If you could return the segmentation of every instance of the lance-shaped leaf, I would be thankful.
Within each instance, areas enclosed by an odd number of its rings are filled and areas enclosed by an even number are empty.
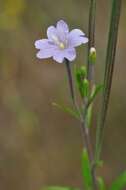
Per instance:
[[[99,190],[107,190],[106,185],[105,187],[105,183],[102,177],[98,177],[97,182],[98,182],[98,186]]]
[[[109,189],[110,190],[122,190],[126,189],[126,171],[123,173],[114,181]]]
[[[82,155],[82,168],[83,180],[86,190],[92,190],[92,183],[93,185],[91,171],[90,163],[87,151],[88,150],[84,149]]]
[[[89,104],[91,104],[95,98],[98,94],[98,93],[102,91],[104,86],[101,84],[97,85],[95,85],[92,90],[92,92],[89,99]]]
[[[54,102],[51,104],[56,107],[66,113],[67,113],[75,118],[79,120],[80,116],[79,112],[75,110],[74,110],[71,108],[67,106],[61,105]]]
[[[90,127],[91,126],[92,112],[92,108],[93,106],[92,105],[95,98],[99,92],[103,89],[103,85],[99,84],[101,85],[94,85],[90,96],[88,102],[87,107],[87,111],[86,116],[87,126]],[[89,94],[89,91],[88,92]]]

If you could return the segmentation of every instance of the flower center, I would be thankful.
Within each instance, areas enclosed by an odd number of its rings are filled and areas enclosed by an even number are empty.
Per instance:
[[[65,47],[64,43],[60,42],[59,47],[61,49],[65,49]]]
[[[64,48],[65,50],[66,44],[61,41],[57,36],[53,35],[52,34],[52,39],[55,44],[61,49],[63,50]]]

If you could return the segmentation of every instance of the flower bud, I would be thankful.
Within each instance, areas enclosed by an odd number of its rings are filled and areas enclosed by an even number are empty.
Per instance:
[[[83,81],[85,77],[86,79],[87,74],[87,70],[85,66],[81,66],[81,67],[76,69],[76,75],[77,83],[81,83],[82,79]]]
[[[96,62],[96,49],[93,47],[90,48],[89,60],[91,64],[95,64]]]
[[[88,97],[89,93],[89,81],[85,78],[83,81],[83,95],[84,97]]]

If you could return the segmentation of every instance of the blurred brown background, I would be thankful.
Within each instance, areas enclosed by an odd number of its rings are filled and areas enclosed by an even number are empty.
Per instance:
[[[0,190],[38,190],[45,185],[60,185],[77,186],[81,187],[82,183],[80,166],[82,143],[78,126],[78,122],[66,114],[52,107],[51,102],[64,102],[65,105],[70,103],[66,74],[64,65],[55,63],[51,60],[44,60],[40,61],[35,58],[36,51],[33,44],[35,40],[46,36],[46,28],[58,20],[63,19],[69,23],[71,28],[81,28],[87,33],[89,6],[89,0],[0,0]],[[103,175],[108,184],[122,171],[126,169],[126,99],[126,81],[126,51],[126,1],[123,2],[118,41],[118,46],[112,91],[106,126],[104,145],[102,155],[104,162],[104,166],[99,173]],[[101,82],[103,78],[106,47],[111,5],[111,0],[97,0],[96,40],[97,56],[96,74],[97,82]],[[78,48],[78,56],[76,60],[78,64],[86,62],[86,58],[87,46]],[[95,112],[93,129],[96,123],[96,118],[98,115],[98,107],[95,105],[94,113]],[[94,129],[92,134],[94,138]]]

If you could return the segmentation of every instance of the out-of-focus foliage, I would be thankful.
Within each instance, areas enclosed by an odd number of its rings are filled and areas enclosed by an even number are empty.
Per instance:
[[[125,188],[126,186],[126,172],[123,172],[112,184],[110,188],[110,190],[121,190]]]
[[[98,177],[97,181],[99,189],[100,190],[106,190],[106,186],[103,178],[102,177]]]
[[[60,19],[66,20],[69,24],[71,29],[76,27],[82,29],[87,35],[88,17],[89,4],[87,0],[0,0],[0,190],[34,190],[39,189],[43,186],[48,185],[60,185],[76,187],[81,187],[82,184],[80,163],[82,144],[78,122],[52,106],[52,102],[65,102],[65,105],[69,104],[69,92],[66,86],[67,82],[64,65],[55,63],[51,60],[38,61],[35,56],[36,52],[34,45],[35,40],[46,37],[46,28]],[[126,106],[125,74],[126,66],[125,62],[126,56],[125,52],[126,46],[125,39],[126,29],[125,25],[126,9],[126,3],[123,1],[122,13],[121,18],[118,42],[118,50],[116,60],[116,67],[114,75],[113,85],[107,122],[107,126],[104,145],[103,157],[105,161],[104,167],[98,172],[102,173],[109,185],[113,179],[126,167],[126,152],[125,148],[126,144],[125,136],[126,132],[126,116],[125,118]],[[102,83],[103,67],[105,56],[108,27],[108,22],[110,14],[110,0],[97,0],[96,43],[97,52],[96,75],[96,80]],[[87,47],[80,47],[77,51],[78,55],[76,61],[78,66],[87,61]],[[97,101],[95,107],[95,114],[99,114]],[[96,121],[94,116],[94,123],[93,128],[95,128]]]
[[[44,187],[40,190],[79,190],[79,188],[70,187],[66,187],[54,186],[50,186],[48,187]]]
[[[25,10],[25,6],[26,6],[25,0],[3,0],[1,3],[1,8],[2,6],[0,14],[0,29],[13,29],[19,25],[20,23],[20,19],[22,15]]]

